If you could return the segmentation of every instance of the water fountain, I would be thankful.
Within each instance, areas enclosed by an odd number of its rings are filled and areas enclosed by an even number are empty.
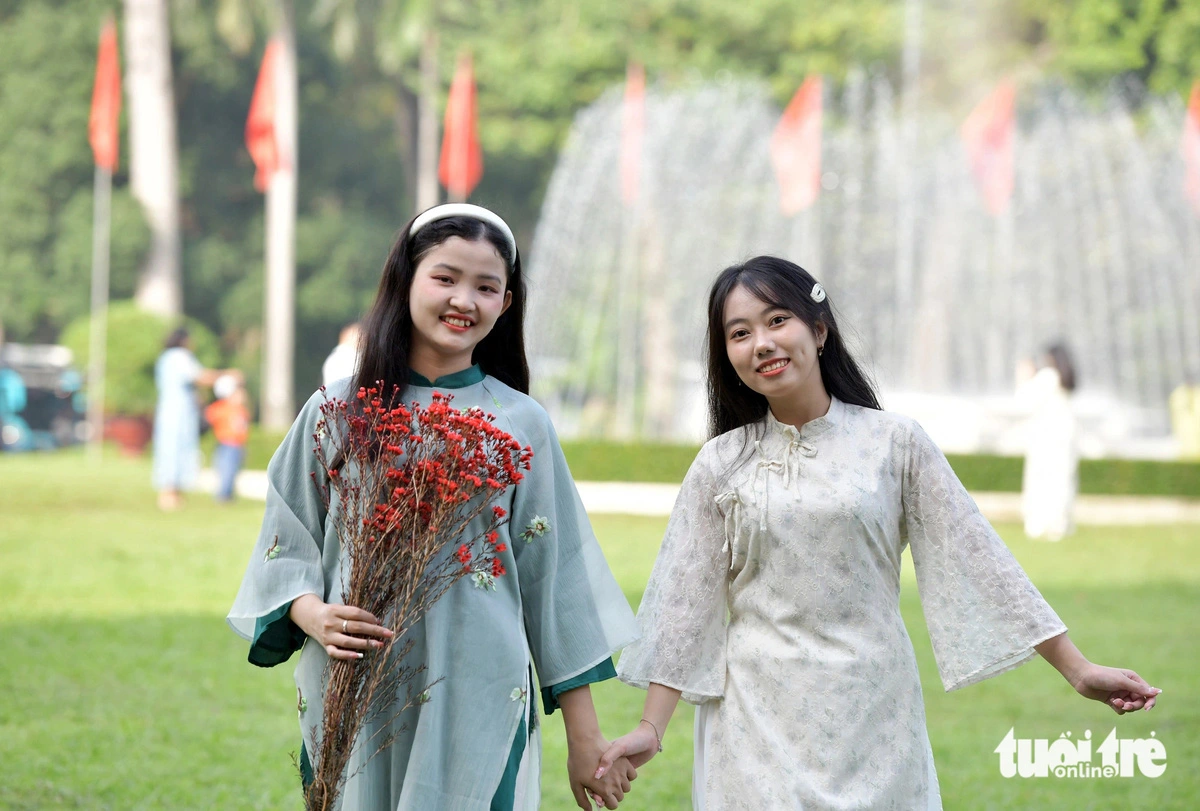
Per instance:
[[[640,196],[632,206],[621,203],[618,172],[622,94],[616,88],[579,113],[548,189],[530,257],[530,348],[537,395],[566,435],[696,441],[704,435],[702,347],[707,286],[721,267],[759,253],[777,253],[795,260],[821,279],[885,395],[885,405],[910,402],[912,393],[957,398],[957,402],[1003,403],[1012,390],[1014,365],[1050,340],[1064,337],[1075,352],[1082,382],[1081,397],[1103,421],[1114,444],[1167,433],[1166,396],[1188,376],[1200,376],[1200,222],[1184,197],[1179,142],[1184,110],[1176,100],[1146,99],[1133,109],[1120,88],[1094,104],[1058,87],[1023,91],[1018,98],[1015,193],[1009,208],[998,218],[985,212],[959,138],[957,119],[926,111],[910,147],[904,139],[897,96],[886,79],[857,72],[824,100],[821,196],[814,206],[790,218],[780,213],[778,188],[768,158],[768,142],[781,112],[760,85],[729,80],[648,92]],[[994,447],[1004,442],[984,431],[973,444]]]

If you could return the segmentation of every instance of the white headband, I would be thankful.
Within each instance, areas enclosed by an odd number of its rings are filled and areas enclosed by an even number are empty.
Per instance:
[[[475,205],[463,203],[448,203],[432,207],[416,217],[409,229],[409,239],[413,237],[423,228],[434,221],[454,217],[467,217],[483,221],[497,227],[505,237],[513,257],[517,257],[517,250],[514,236],[511,230],[502,218],[488,209]]]

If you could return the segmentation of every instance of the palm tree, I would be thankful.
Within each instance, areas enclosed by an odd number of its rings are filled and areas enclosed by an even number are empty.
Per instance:
[[[130,183],[132,192],[143,208],[152,233],[150,250],[137,285],[136,300],[143,309],[169,316],[178,316],[182,311],[181,259],[178,156],[167,0],[124,0],[124,20],[126,76],[129,97],[130,163]]]

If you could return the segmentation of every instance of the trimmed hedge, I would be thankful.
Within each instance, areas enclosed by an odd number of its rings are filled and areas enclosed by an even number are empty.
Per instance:
[[[1080,467],[1080,491],[1087,494],[1155,495],[1200,498],[1200,462],[1165,462],[1137,460],[1112,459],[1108,460],[1082,460]]]
[[[1200,463],[1194,462],[1115,459],[1086,459],[1080,461],[1079,480],[1080,492],[1084,494],[1105,495],[1200,497]],[[960,479],[969,490],[980,491],[1020,492],[1023,461],[1022,457],[1012,457],[977,455],[949,455],[948,459]]]
[[[698,450],[696,446],[660,444],[623,444],[603,442],[566,442],[562,446],[574,477],[581,481],[681,482]],[[1089,460],[1080,462],[1080,489],[1082,493],[1100,495],[1144,495],[1200,498],[1200,462],[1170,462],[1116,459]],[[953,454],[948,459],[960,479],[970,491],[1020,492],[1023,461],[1021,457]],[[248,446],[246,468],[263,470],[284,435],[252,430]],[[203,441],[207,453],[211,451],[213,440],[210,433]]]

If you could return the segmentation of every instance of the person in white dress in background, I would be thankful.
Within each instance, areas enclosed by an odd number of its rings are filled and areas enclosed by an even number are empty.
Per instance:
[[[1075,369],[1068,351],[1060,342],[1046,348],[1039,370],[1030,362],[1018,368],[1017,402],[1022,409],[1033,414],[1028,422],[1022,488],[1022,510],[1025,533],[1029,538],[1058,541],[1074,531],[1073,510],[1078,487],[1078,432],[1070,398],[1077,381]]]
[[[322,385],[327,386],[338,380],[353,376],[357,370],[359,351],[360,325],[356,322],[344,326],[340,332],[338,343],[327,357],[322,366]]]
[[[192,352],[192,340],[187,328],[179,327],[171,332],[155,364],[155,382],[158,395],[153,428],[153,455],[152,482],[158,493],[158,506],[161,511],[175,511],[183,505],[183,493],[194,488],[200,464],[200,410],[196,387],[211,387],[218,378],[227,375],[240,382],[243,374],[235,369],[206,369]]]
[[[1158,692],[1133,671],[1091,664],[1067,637],[1065,626],[1035,588],[957,479],[942,453],[914,420],[880,410],[875,392],[846,349],[825,292],[802,267],[775,257],[759,257],[721,272],[711,290],[708,318],[708,380],[711,434],[685,478],[639,611],[641,638],[623,652],[616,671],[623,681],[648,690],[641,722],[606,751],[596,772],[601,775],[623,755],[639,769],[659,751],[679,698],[697,704],[693,788],[695,809],[938,809],[941,805],[916,660],[899,608],[901,552],[910,545],[922,603],[943,685],[950,691],[1009,670],[1039,654],[1057,668],[1079,694],[1108,704],[1117,714],[1153,706]]]

